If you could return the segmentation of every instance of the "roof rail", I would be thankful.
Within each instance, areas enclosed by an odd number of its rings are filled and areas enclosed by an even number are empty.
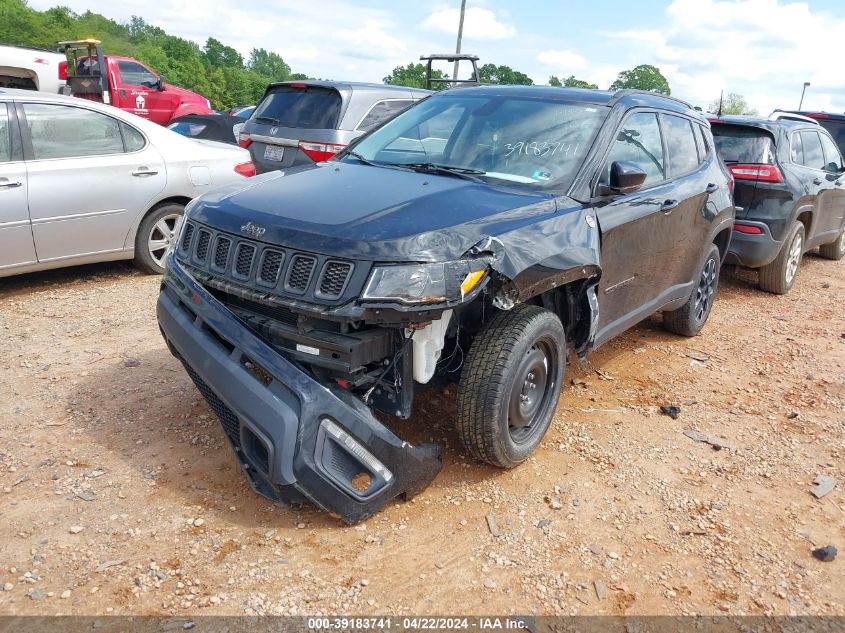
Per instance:
[[[690,109],[694,107],[689,103],[676,97],[657,92],[648,91],[639,89],[623,89],[615,92],[608,104],[612,106],[624,97],[635,95],[654,96],[673,101]]]
[[[797,121],[819,125],[819,122],[813,118],[802,115],[775,109],[769,117],[769,121],[788,120]]]

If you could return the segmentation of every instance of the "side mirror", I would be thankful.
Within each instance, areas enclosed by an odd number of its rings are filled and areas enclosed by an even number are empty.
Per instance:
[[[164,88],[164,83],[165,79],[163,75],[158,77],[158,80],[155,86],[157,90],[162,91],[166,88]]]
[[[637,191],[643,185],[648,175],[642,170],[638,164],[630,161],[615,161],[610,165],[609,184],[601,186],[600,192],[602,195],[625,194]]]

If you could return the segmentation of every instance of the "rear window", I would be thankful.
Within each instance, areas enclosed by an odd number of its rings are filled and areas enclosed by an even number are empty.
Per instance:
[[[845,156],[845,121],[829,120],[820,120],[819,122],[823,128],[827,130],[833,138],[839,148],[841,153]]]
[[[281,127],[311,129],[337,129],[341,106],[341,98],[339,93],[333,89],[319,87],[295,88],[287,86],[276,87],[261,101],[252,118],[257,122]]]
[[[715,123],[711,125],[717,152],[721,159],[726,163],[763,164],[774,164],[774,144],[773,139],[767,131],[757,128],[745,126],[719,124]]]

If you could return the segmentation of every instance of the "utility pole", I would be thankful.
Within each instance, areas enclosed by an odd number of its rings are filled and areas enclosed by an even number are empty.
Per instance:
[[[462,36],[465,14],[466,0],[462,0],[461,4],[456,49],[456,54],[461,54],[461,49]],[[454,64],[453,75],[453,80],[458,80],[459,60],[456,59]]]

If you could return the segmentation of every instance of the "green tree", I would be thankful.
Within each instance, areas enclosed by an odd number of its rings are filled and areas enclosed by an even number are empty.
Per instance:
[[[426,72],[427,66],[421,63],[411,63],[406,66],[396,66],[389,75],[382,79],[385,84],[419,88],[426,88]],[[432,74],[432,78],[439,79],[449,79],[448,75],[439,70],[433,69]],[[438,83],[434,83],[432,89],[439,90],[449,86],[448,84]]]
[[[286,81],[291,79],[291,69],[281,56],[274,52],[269,52],[261,47],[260,49],[252,48],[247,66],[248,70],[261,76],[268,77],[273,81]]]
[[[549,82],[549,86],[562,87],[568,87],[594,90],[598,89],[598,86],[589,82],[575,78],[572,74],[569,77],[562,80],[556,76],[551,76]]]
[[[758,110],[750,106],[743,95],[736,93],[730,93],[721,100],[721,110],[722,114],[733,115],[746,115],[755,116],[759,114]],[[716,99],[709,104],[708,112],[715,113],[719,111],[720,103],[720,99]]]
[[[488,63],[478,68],[479,82],[487,84],[518,85],[533,85],[533,80],[525,74],[503,65],[498,66]]]
[[[215,67],[244,69],[243,57],[232,47],[226,45],[214,38],[209,37],[203,50],[203,54],[206,64]]]
[[[620,72],[617,78],[611,85],[609,89],[614,91],[624,89],[636,89],[665,94],[670,96],[671,92],[668,82],[659,69],[651,65],[643,64],[632,69]]]

